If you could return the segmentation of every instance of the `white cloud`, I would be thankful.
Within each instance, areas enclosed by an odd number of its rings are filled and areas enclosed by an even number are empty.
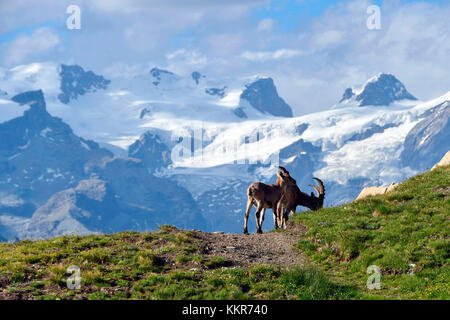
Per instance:
[[[336,45],[342,43],[343,35],[342,33],[336,30],[328,30],[321,33],[315,35],[312,40],[312,44],[314,48],[321,49],[325,49],[330,47],[331,46]]]
[[[245,51],[241,56],[246,59],[252,61],[257,61],[261,62],[271,60],[289,59],[303,54],[303,51],[299,50],[291,49],[280,49],[272,52],[270,51]]]
[[[30,56],[37,55],[55,48],[60,42],[59,36],[52,30],[48,28],[40,28],[32,33],[30,36],[23,35],[18,37],[7,45],[5,61],[6,65],[12,65],[21,63],[26,58]]]
[[[122,78],[131,79],[138,75],[144,74],[150,70],[150,66],[146,64],[128,64],[124,62],[119,62],[107,67],[102,71],[102,75],[109,79],[118,77]]]
[[[201,69],[208,65],[209,61],[207,57],[197,49],[191,50],[183,48],[167,54],[168,65],[167,66],[168,69],[180,74],[184,74],[191,73],[195,69]]]
[[[275,22],[273,19],[267,18],[262,20],[261,20],[258,25],[257,29],[260,31],[270,32],[273,29]]]
[[[217,56],[221,56],[233,54],[241,48],[241,46],[245,43],[245,39],[243,35],[239,33],[223,33],[221,34],[213,35],[209,36],[207,41],[210,46],[211,53]]]

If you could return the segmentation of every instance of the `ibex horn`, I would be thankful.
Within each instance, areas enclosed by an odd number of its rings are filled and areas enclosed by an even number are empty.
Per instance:
[[[280,166],[278,166],[279,170],[282,172],[284,173],[282,174],[288,174],[289,176],[289,171],[287,171],[284,167]]]
[[[317,196],[319,197],[320,195],[320,191],[319,187],[318,187],[314,185],[310,184],[309,186],[313,187],[316,191]]]
[[[320,187],[321,188],[317,191],[321,194],[319,195],[324,195],[325,193],[325,188],[323,183],[322,180],[321,180],[318,178],[314,178],[316,177],[312,178],[317,181]]]

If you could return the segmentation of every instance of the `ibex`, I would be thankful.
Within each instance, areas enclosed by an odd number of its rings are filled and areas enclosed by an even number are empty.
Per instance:
[[[261,182],[255,182],[250,185],[247,190],[248,199],[244,224],[244,234],[248,234],[248,229],[247,229],[249,214],[253,204],[258,208],[255,214],[256,217],[257,233],[262,233],[262,224],[264,220],[265,211],[268,207],[272,209],[274,217],[274,224],[275,228],[278,228],[278,221],[281,219],[277,217],[277,206],[279,201],[287,186],[295,185],[296,182],[283,167],[279,167],[280,171],[276,173],[278,177],[276,183],[268,185]]]
[[[325,194],[325,188],[323,182],[317,178],[313,178],[318,182],[319,186],[309,185],[316,190],[317,198],[312,191],[310,196],[300,190],[297,185],[291,185],[286,187],[284,191],[283,195],[279,202],[277,206],[277,217],[279,217],[278,225],[281,227],[286,227],[290,212],[295,213],[297,206],[302,206],[307,207],[312,210],[317,210],[323,207],[323,205]]]

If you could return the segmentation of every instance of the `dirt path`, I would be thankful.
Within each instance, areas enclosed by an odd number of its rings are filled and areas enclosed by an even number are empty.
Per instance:
[[[298,242],[298,235],[306,232],[306,228],[301,225],[291,225],[283,232],[270,232],[262,234],[252,234],[248,235],[238,234],[208,233],[197,231],[194,232],[193,237],[201,241],[204,254],[208,259],[216,256],[224,258],[232,262],[233,266],[242,267],[259,264],[265,264],[288,267],[292,267],[306,264],[307,260],[303,253],[293,246]]]

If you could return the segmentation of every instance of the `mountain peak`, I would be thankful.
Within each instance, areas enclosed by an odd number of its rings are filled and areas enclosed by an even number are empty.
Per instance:
[[[293,113],[291,108],[278,94],[277,90],[275,86],[272,78],[268,77],[257,77],[257,79],[250,84],[246,85],[246,89],[242,93],[240,98],[248,101],[252,107],[264,113],[269,113],[275,116],[288,117],[292,117]]]
[[[199,80],[203,77],[206,77],[197,71],[193,71],[191,75],[193,80],[194,80],[197,85],[199,84]]]
[[[176,77],[176,75],[175,74],[171,72],[157,67],[153,67],[150,71],[150,73],[154,79],[153,84],[156,86],[158,86],[162,79],[167,77],[169,78]]]
[[[359,106],[367,106],[371,105],[376,106],[386,106],[391,104],[392,102],[406,99],[409,100],[417,100],[414,96],[407,91],[405,86],[392,74],[381,73],[371,78],[366,82],[361,90],[357,91],[351,88],[347,88],[344,93],[342,98],[338,103],[356,101]]]
[[[98,89],[106,89],[111,81],[106,79],[102,76],[98,75],[91,71],[85,71],[81,66],[77,65],[66,65],[62,64],[60,69],[61,85],[61,89],[62,93],[57,97],[62,103],[67,104],[72,100],[76,100],[78,96],[85,94],[87,92],[94,91],[94,92]]]
[[[34,91],[29,91],[18,94],[14,96],[11,100],[18,103],[22,105],[27,104],[29,104],[32,110],[41,111],[46,111],[46,106],[44,96],[42,90],[36,90]]]

